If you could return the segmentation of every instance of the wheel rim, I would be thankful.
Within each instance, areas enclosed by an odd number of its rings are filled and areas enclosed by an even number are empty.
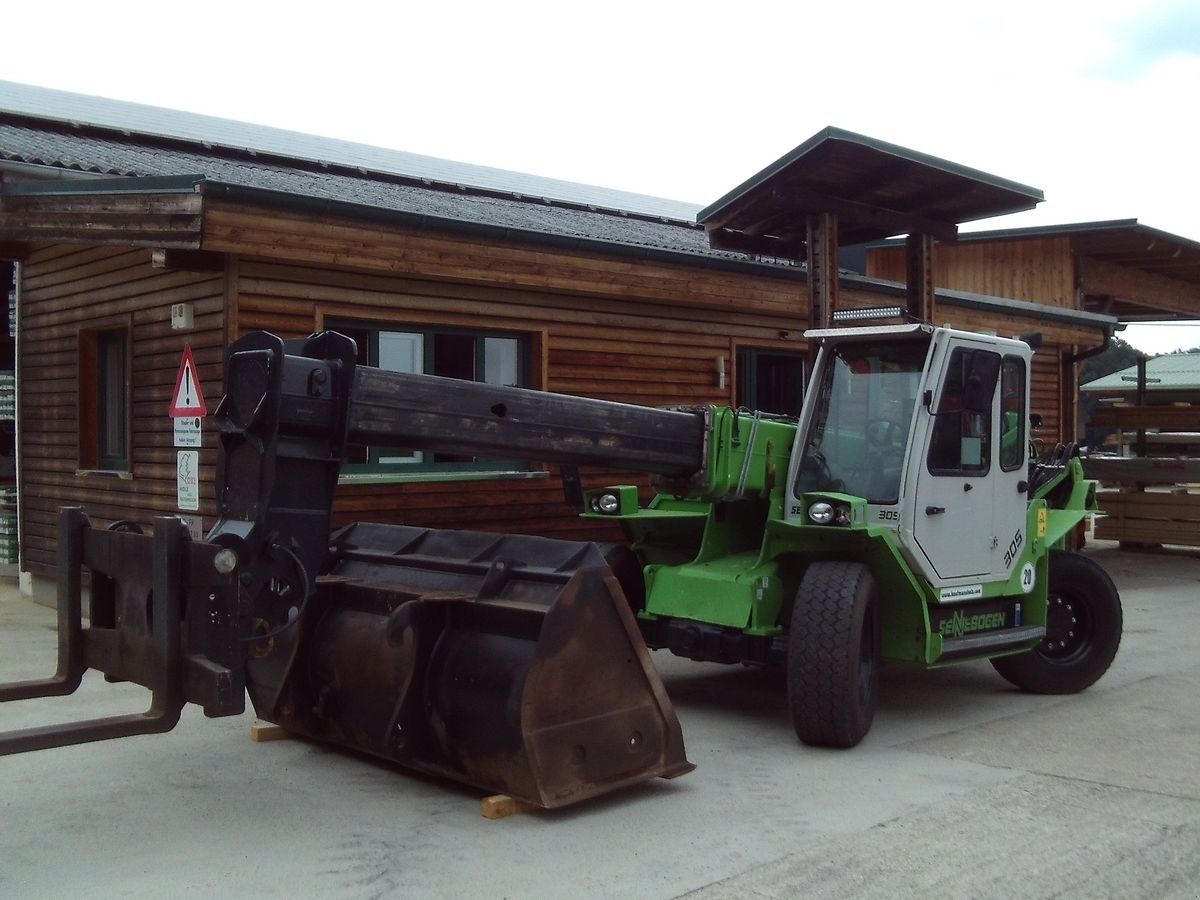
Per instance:
[[[1050,596],[1047,612],[1046,635],[1039,649],[1043,656],[1056,663],[1066,663],[1074,660],[1085,651],[1090,638],[1091,624],[1086,605],[1067,595],[1055,594]]]

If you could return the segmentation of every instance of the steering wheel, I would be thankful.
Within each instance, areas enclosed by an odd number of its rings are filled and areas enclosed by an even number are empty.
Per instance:
[[[840,491],[844,487],[843,482],[833,478],[832,471],[823,454],[815,446],[810,446],[805,451],[800,464],[799,480],[807,485],[806,490],[821,490]]]

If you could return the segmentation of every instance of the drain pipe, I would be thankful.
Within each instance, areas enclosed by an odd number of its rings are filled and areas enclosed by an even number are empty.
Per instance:
[[[1105,330],[1103,341],[1101,345],[1093,347],[1071,354],[1065,355],[1063,359],[1067,364],[1075,364],[1100,354],[1108,350],[1115,331],[1120,330],[1124,330],[1126,326],[1124,323],[1117,323],[1111,328]]]

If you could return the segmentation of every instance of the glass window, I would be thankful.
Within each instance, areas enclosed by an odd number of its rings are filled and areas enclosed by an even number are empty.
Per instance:
[[[884,346],[855,342],[836,345],[823,373],[813,415],[805,439],[805,446],[795,488],[797,494],[809,491],[836,491],[862,497],[875,504],[892,504],[898,501],[902,474],[924,363],[928,350],[928,340],[918,340]]]
[[[1024,435],[1027,418],[1025,407],[1026,387],[1026,364],[1024,359],[1016,356],[1004,356],[1001,373],[1001,390],[1000,463],[1002,471],[1012,471],[1025,466],[1027,441]]]
[[[959,347],[953,351],[937,405],[928,460],[930,473],[948,475],[984,475],[990,470],[992,402],[1000,368],[1000,356],[994,352],[978,349]]]
[[[128,471],[129,467],[129,336],[127,328],[81,332],[79,346],[79,451],[81,468],[92,470]]]
[[[805,372],[805,358],[803,354],[777,350],[744,348],[738,351],[737,392],[736,402],[738,407],[780,415],[798,417],[802,406]]]
[[[527,387],[528,338],[520,336],[442,329],[396,329],[329,322],[329,327],[353,338],[358,346],[358,363],[392,371],[429,374],[502,386]],[[511,469],[523,467],[515,463],[403,448],[358,446],[347,448],[345,471],[349,473],[396,473],[438,471]]]

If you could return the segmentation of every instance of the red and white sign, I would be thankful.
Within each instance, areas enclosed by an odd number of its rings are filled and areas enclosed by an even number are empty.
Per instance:
[[[180,366],[169,412],[171,417],[191,417],[208,415],[190,346],[186,344]]]

